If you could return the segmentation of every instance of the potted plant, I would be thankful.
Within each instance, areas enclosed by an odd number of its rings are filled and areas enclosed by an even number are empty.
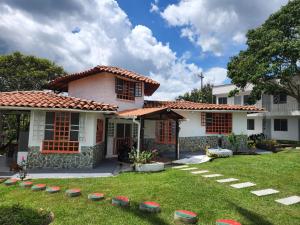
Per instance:
[[[164,170],[164,163],[156,162],[153,161],[153,160],[157,155],[157,150],[149,151],[142,151],[138,152],[138,151],[134,149],[129,153],[129,157],[131,161],[134,165],[136,171],[141,172],[155,172]]]

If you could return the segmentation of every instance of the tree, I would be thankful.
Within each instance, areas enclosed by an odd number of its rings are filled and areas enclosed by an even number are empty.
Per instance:
[[[183,95],[178,96],[176,99],[177,100],[183,100],[195,102],[212,103],[213,103],[213,98],[212,91],[213,85],[211,84],[207,84],[201,89],[203,90],[194,88],[191,92],[188,92]]]
[[[236,94],[241,90],[249,84],[253,84],[253,89],[250,96],[250,102],[254,102],[259,99],[263,93],[268,94],[276,94],[283,93],[296,98],[300,105],[300,17],[300,0],[293,0],[283,7],[277,12],[271,15],[260,27],[248,31],[247,36],[247,49],[241,52],[236,56],[232,57],[228,65],[228,76],[238,88],[230,93],[230,97]]]
[[[30,56],[24,55],[19,52],[15,52],[9,55],[0,55],[0,92],[7,91],[12,91],[17,90],[21,91],[28,90],[41,90],[46,83],[51,80],[57,77],[65,74],[64,70],[62,67],[55,65],[55,63],[50,61],[46,59],[38,58],[34,56]]]

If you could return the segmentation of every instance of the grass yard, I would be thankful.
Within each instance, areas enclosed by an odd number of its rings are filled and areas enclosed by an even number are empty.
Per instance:
[[[41,208],[53,211],[55,215],[54,225],[90,225],[94,224],[117,225],[162,225],[173,224],[173,215],[175,209],[184,209],[193,211],[199,214],[199,224],[215,224],[215,219],[227,218],[234,219],[245,225],[300,225],[300,204],[288,206],[282,205],[273,200],[294,195],[300,195],[300,150],[290,150],[270,155],[244,156],[235,156],[231,158],[221,159],[195,166],[201,169],[207,169],[214,173],[221,173],[226,178],[232,177],[240,179],[241,182],[246,181],[255,182],[257,186],[240,190],[232,188],[227,184],[219,184],[214,180],[222,178],[204,178],[200,175],[193,175],[188,171],[168,169],[164,172],[148,174],[125,173],[116,177],[91,179],[50,179],[34,181],[51,185],[60,185],[63,192],[51,195],[44,192],[34,192],[22,189],[18,186],[8,187],[0,184],[0,209],[18,203],[27,208],[37,209]],[[138,209],[138,204],[146,200],[156,201],[161,204],[162,212],[155,215],[141,213]],[[128,196],[131,200],[131,208],[121,208],[111,205],[111,196],[122,195]],[[257,197],[249,192],[257,189],[272,188],[277,189],[281,193],[263,197]],[[77,187],[82,189],[83,196],[70,199],[64,195],[64,189]],[[92,192],[102,192],[106,194],[106,200],[99,202],[92,202],[87,199],[87,195]]]

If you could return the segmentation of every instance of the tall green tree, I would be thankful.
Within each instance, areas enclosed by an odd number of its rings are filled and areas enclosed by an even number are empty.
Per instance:
[[[211,84],[205,84],[202,89],[194,89],[190,92],[188,92],[184,94],[177,97],[176,100],[183,100],[195,102],[209,103],[213,103],[213,96],[212,91],[213,85]]]
[[[63,68],[50,61],[46,59],[40,58],[33,56],[24,55],[19,52],[15,52],[8,55],[0,55],[0,92],[17,90],[21,91],[28,90],[41,90],[46,83],[51,80],[66,73]]]
[[[290,0],[287,5],[283,7],[277,12],[273,14],[259,27],[248,31],[247,36],[247,49],[241,52],[236,56],[232,57],[228,65],[228,76],[238,88],[230,93],[231,96],[234,95],[249,84],[253,84],[253,89],[250,97],[250,101],[254,102],[260,98],[262,93],[269,94],[273,94],[284,93],[297,99],[300,105],[300,0]]]

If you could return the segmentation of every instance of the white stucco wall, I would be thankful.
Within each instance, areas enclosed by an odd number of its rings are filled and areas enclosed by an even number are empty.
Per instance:
[[[255,116],[251,117],[250,115],[246,118],[249,119],[254,119],[254,130],[247,130],[248,137],[250,135],[256,134],[259,134],[263,132],[263,122],[262,117],[257,117]]]
[[[299,117],[288,117],[284,116],[286,117],[272,117],[271,122],[271,135],[272,139],[283,140],[289,140],[298,141],[299,136],[298,121]],[[288,121],[288,131],[274,131],[274,119],[287,119]]]
[[[245,112],[233,112],[232,115],[232,132],[238,135],[244,134],[242,135],[247,135],[247,113]]]
[[[123,100],[117,99],[115,91],[115,75],[108,73],[100,73],[102,74],[97,74],[78,80],[73,81],[69,83],[68,90],[69,96],[87,99],[105,103],[119,106],[119,111],[136,108],[142,108],[144,101],[144,96],[135,98],[135,101]]]

